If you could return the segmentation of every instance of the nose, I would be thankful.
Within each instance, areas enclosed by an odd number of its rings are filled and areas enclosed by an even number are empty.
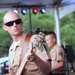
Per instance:
[[[15,22],[14,21],[13,26],[17,26]]]

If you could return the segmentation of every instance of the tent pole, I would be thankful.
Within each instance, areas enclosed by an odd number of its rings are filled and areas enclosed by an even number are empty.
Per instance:
[[[60,41],[60,27],[59,20],[59,16],[58,7],[54,7],[54,13],[55,25],[55,29],[54,30],[57,36],[57,43],[60,47],[61,46]]]
[[[31,16],[31,11],[29,7],[29,18],[30,28],[30,32],[32,35],[32,27]]]

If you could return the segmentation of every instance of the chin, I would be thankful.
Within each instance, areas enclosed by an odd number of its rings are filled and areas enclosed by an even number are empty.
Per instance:
[[[19,33],[15,33],[13,34],[14,36],[19,35]]]
[[[52,47],[50,45],[47,47]]]

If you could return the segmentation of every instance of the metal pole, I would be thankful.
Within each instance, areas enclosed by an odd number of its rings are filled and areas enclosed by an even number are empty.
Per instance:
[[[54,8],[54,12],[55,24],[55,32],[57,36],[57,43],[60,47],[61,44],[60,43],[60,30],[59,17],[58,8],[56,7]]]
[[[31,16],[31,11],[29,7],[29,18],[30,28],[30,32],[32,35],[32,27]]]

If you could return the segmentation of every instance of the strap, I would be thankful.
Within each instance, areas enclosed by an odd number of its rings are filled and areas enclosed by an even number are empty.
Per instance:
[[[23,48],[21,54],[20,66],[19,67],[16,73],[16,75],[21,75],[21,73],[23,69],[26,62],[25,54],[28,48],[30,39],[32,35],[31,34],[27,34],[25,38]]]
[[[29,45],[30,39],[32,35],[33,34],[27,34],[24,41],[23,48],[21,54],[21,63],[24,58],[25,54],[27,51]]]

